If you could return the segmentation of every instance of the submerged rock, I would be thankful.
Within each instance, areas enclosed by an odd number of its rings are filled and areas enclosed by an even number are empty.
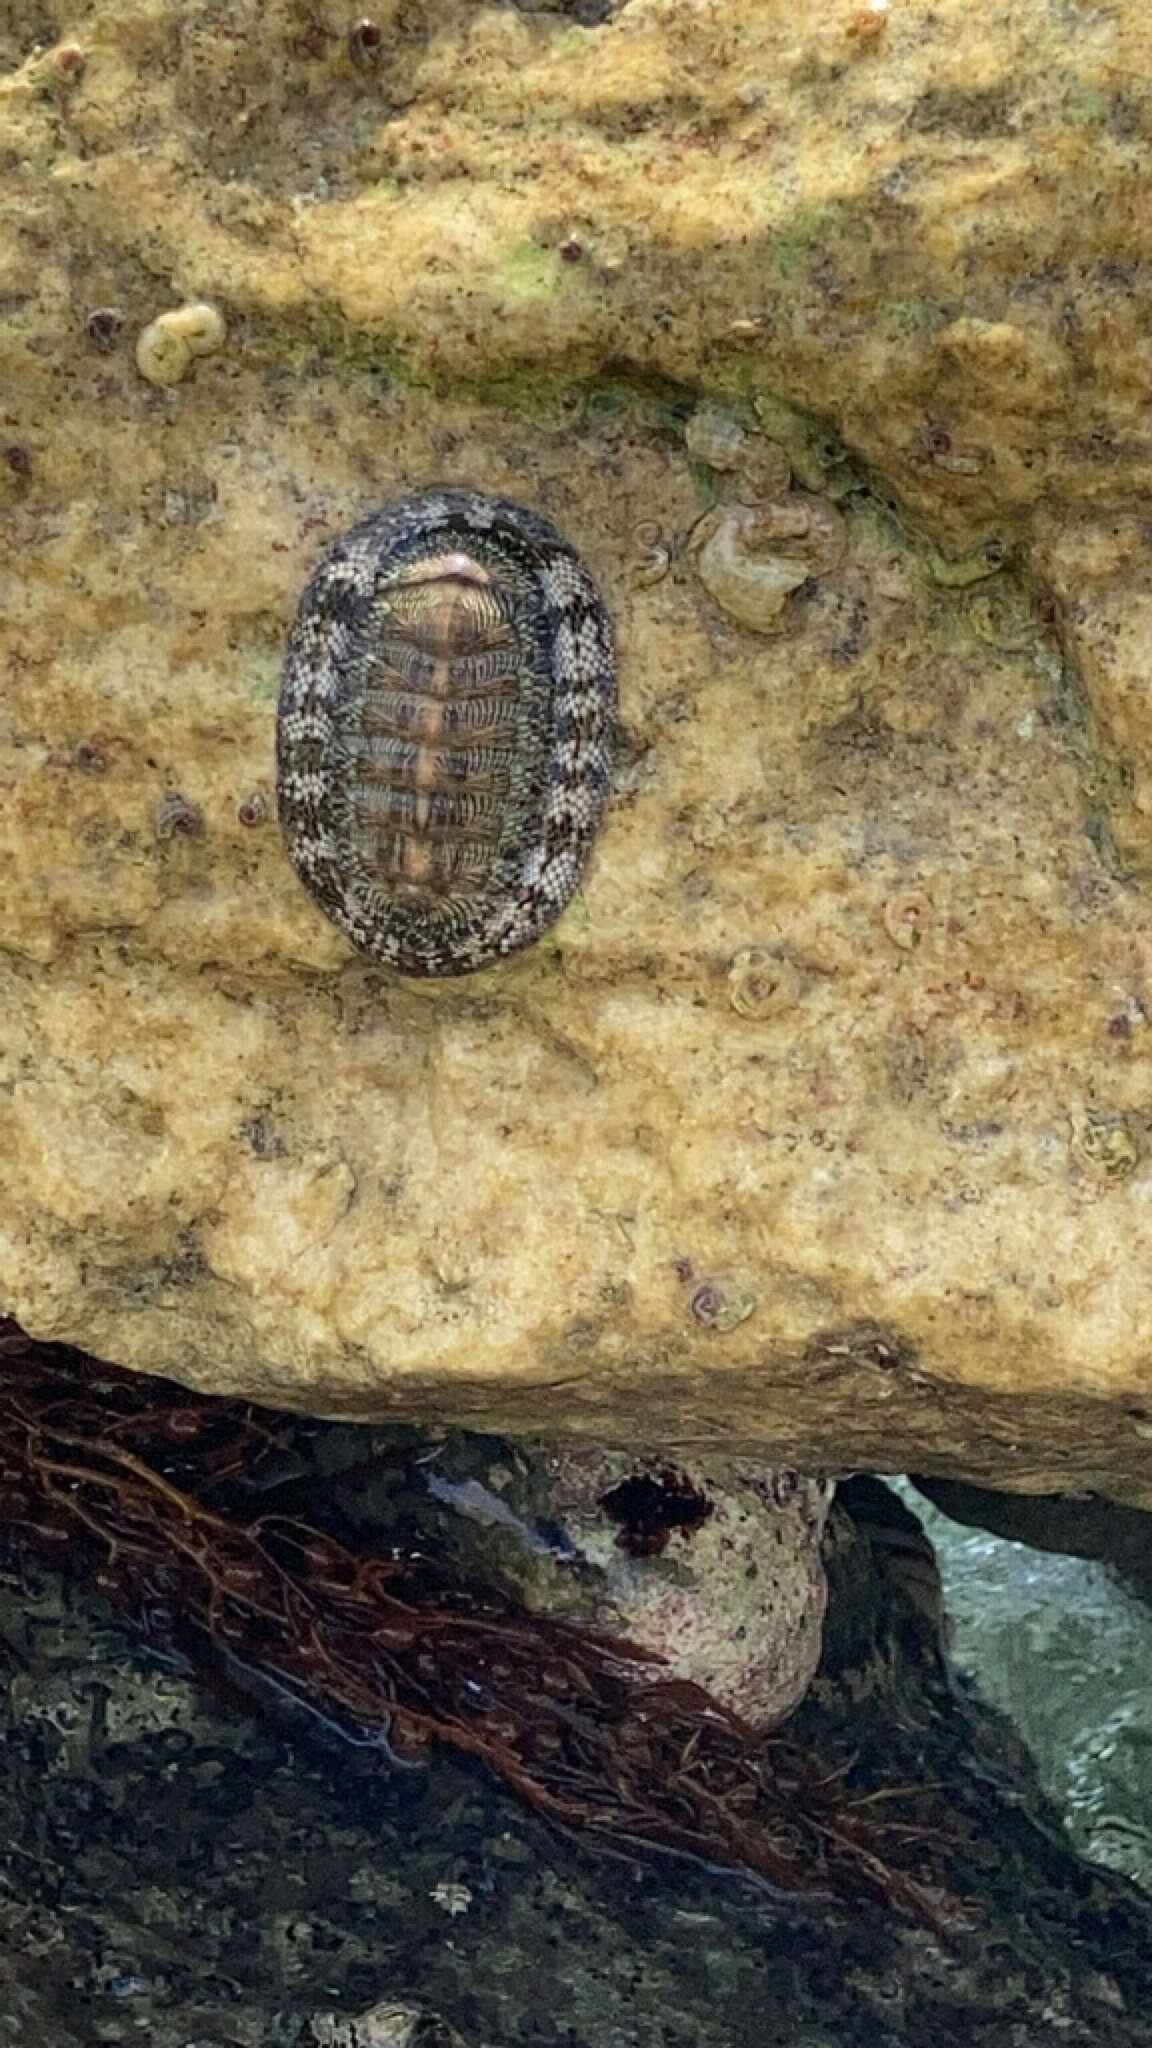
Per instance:
[[[690,1455],[676,1462],[589,1449],[554,1453],[546,1459],[556,1518],[594,1577],[581,1582],[580,1608],[594,1627],[654,1650],[667,1662],[668,1675],[695,1682],[755,1727],[768,1729],[782,1723],[804,1696],[819,1661],[827,1593],[820,1544],[834,1489],[830,1480],[788,1471],[765,1471],[739,1461]],[[557,1563],[549,1576],[554,1585],[566,1567]]]

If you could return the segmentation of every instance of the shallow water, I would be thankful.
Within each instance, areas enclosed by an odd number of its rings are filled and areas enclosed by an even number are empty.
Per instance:
[[[959,1525],[932,1507],[915,1489],[901,1483],[898,1489],[935,1544],[951,1623],[953,1661],[975,1684],[983,1697],[1010,1715],[1034,1756],[1044,1787],[1061,1808],[1078,1849],[1152,1888],[1152,1609],[1128,1592],[1106,1568],[1090,1561],[1039,1552],[1021,1544]]]

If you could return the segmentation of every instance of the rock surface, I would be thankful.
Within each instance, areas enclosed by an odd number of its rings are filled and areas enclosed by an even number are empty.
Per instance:
[[[11,1682],[0,1689],[0,1930],[6,1960],[5,2031],[13,2048],[90,2048],[93,2041],[184,2048],[190,2041],[262,2048],[272,2039],[334,2044],[370,2017],[412,2012],[415,2048],[481,2048],[762,2048],[767,2040],[808,2048],[863,2041],[873,2048],[997,2048],[1056,2040],[1070,2048],[1146,2048],[1152,1908],[1131,1884],[1077,1857],[1007,1722],[947,1679],[940,1655],[940,1587],[931,1550],[915,1522],[873,1482],[852,1482],[830,1520],[829,1642],[814,1695],[801,1710],[808,1753],[893,1823],[882,1851],[907,1870],[928,1860],[952,1937],[947,1946],[890,1900],[765,1894],[688,1858],[639,1860],[622,1847],[612,1856],[534,1816],[489,1774],[437,1753],[426,1770],[390,1773],[362,1749],[288,1740],[147,1653],[110,1608],[42,1567],[21,1585],[7,1569],[0,1583],[0,1618]]]
[[[819,1662],[828,1591],[821,1549],[834,1487],[823,1479],[720,1458],[693,1459],[681,1467],[591,1445],[538,1451],[528,1468],[536,1483],[535,1513],[513,1512],[517,1477],[502,1459],[482,1479],[452,1476],[454,1441],[450,1436],[435,1458],[419,1465],[429,1496],[473,1525],[462,1580],[475,1579],[478,1558],[495,1583],[533,1612],[575,1619],[601,1637],[628,1640],[662,1658],[664,1675],[699,1686],[753,1727],[767,1730],[782,1724],[805,1696]],[[465,1437],[468,1447],[489,1441]]]
[[[1134,4],[979,12],[959,0],[868,8],[670,0],[554,10],[392,0],[358,22],[334,0],[164,7],[147,0],[0,6],[0,504],[5,692],[0,706],[1,1304],[33,1331],[216,1389],[360,1417],[412,1412],[628,1441],[771,1446],[775,1463],[891,1466],[1147,1500],[1152,1387],[1143,1323],[1152,1259],[1152,1102],[1144,1066],[1152,1006],[1152,731],[1144,670],[1152,558],[1138,499],[1152,479],[1146,15]],[[272,737],[280,648],[305,575],[329,536],[399,488],[447,477],[538,503],[586,555],[619,619],[623,729],[616,795],[580,900],[532,953],[463,983],[403,983],[355,957],[295,884],[274,827]],[[764,443],[762,468],[845,537],[756,631],[706,594],[693,529],[749,494],[684,436],[703,399]],[[216,307],[227,332],[168,385],[140,375],[138,340],[184,304]]]

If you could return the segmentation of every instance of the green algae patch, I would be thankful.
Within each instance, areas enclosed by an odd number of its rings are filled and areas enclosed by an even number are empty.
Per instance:
[[[536,300],[550,300],[562,289],[563,283],[561,262],[555,253],[526,238],[512,246],[497,265],[496,276],[511,298],[519,303]]]

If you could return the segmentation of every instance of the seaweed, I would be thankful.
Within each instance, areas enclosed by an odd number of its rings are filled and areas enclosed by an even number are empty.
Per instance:
[[[563,1621],[530,1615],[493,1593],[446,1581],[419,1543],[373,1552],[355,1532],[337,1528],[318,1493],[313,1514],[267,1506],[267,1479],[301,1421],[245,1402],[198,1395],[159,1378],[106,1366],[80,1352],[31,1340],[13,1323],[0,1322],[0,1543],[12,1558],[33,1557],[75,1578],[126,1614],[151,1646],[189,1657],[205,1678],[264,1707],[309,1715],[353,1746],[378,1752],[382,1768],[417,1765],[436,1742],[482,1760],[539,1812],[625,1852],[675,1851],[710,1867],[737,1871],[767,1894],[831,1900],[877,1895],[947,1939],[965,1924],[967,1909],[921,1867],[935,1830],[922,1820],[892,1818],[891,1802],[934,1787],[853,1793],[850,1766],[823,1772],[786,1734],[758,1732],[696,1685],[667,1678],[654,1654]]]

